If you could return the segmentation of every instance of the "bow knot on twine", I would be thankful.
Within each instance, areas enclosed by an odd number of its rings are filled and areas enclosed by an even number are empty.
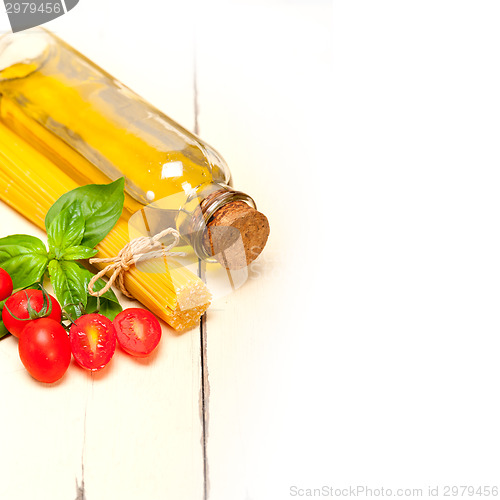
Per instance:
[[[116,257],[106,258],[93,258],[88,261],[92,264],[108,264],[91,279],[88,286],[88,290],[89,294],[95,297],[99,297],[107,292],[116,281],[119,288],[123,294],[130,298],[134,298],[126,288],[124,282],[124,273],[129,270],[131,266],[142,260],[148,260],[159,257],[174,256],[184,256],[185,252],[171,252],[170,250],[176,246],[180,239],[180,235],[178,231],[172,228],[168,228],[152,237],[148,237],[144,236],[133,239],[126,245],[122,249]],[[100,291],[95,291],[94,287],[97,281],[112,270],[113,272],[105,286]],[[174,241],[168,245],[161,244],[160,240],[168,235],[173,235]]]

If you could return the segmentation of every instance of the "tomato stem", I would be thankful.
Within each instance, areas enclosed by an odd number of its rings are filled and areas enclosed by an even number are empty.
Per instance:
[[[72,303],[69,303],[62,307],[62,311],[64,315],[65,319],[69,320],[72,324],[75,322],[70,314],[70,313],[67,312],[65,308],[69,307],[69,306],[78,308],[81,316],[86,314],[85,308],[82,302],[76,302]]]
[[[15,320],[22,321],[29,321],[46,317],[50,316],[52,309],[52,302],[49,295],[46,291],[42,285],[43,303],[42,308],[38,311],[32,307],[31,303],[31,299],[26,290],[24,290],[27,302],[26,307],[28,314],[28,318],[20,318],[13,313],[6,304],[4,306],[7,311]]]

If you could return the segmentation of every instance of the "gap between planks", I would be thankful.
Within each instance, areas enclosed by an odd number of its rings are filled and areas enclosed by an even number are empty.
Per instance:
[[[208,429],[209,413],[209,394],[210,390],[209,383],[207,349],[207,323],[206,321],[207,313],[205,312],[200,319],[200,359],[201,373],[200,396],[200,415],[202,431],[201,439],[203,468],[203,500],[208,500],[209,492],[209,482],[207,452]],[[193,105],[194,115],[194,134],[199,136],[199,109],[198,90],[197,67],[196,36],[193,47],[193,95],[194,101]],[[201,279],[206,283],[205,263],[199,259],[198,274]]]
[[[90,387],[87,393],[84,412],[83,427],[82,454],[81,452],[81,483],[78,482],[78,477],[75,478],[76,486],[76,500],[86,500],[85,489],[85,467],[84,463],[85,459],[86,443],[87,421],[87,410],[89,403],[89,399],[91,399],[93,395],[94,385],[94,373],[90,372],[91,378]]]

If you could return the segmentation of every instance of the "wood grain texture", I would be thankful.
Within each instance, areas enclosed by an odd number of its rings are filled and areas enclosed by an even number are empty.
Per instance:
[[[289,498],[289,486],[317,477],[323,481],[330,476],[328,443],[331,439],[330,425],[333,409],[328,399],[330,331],[328,286],[333,280],[328,270],[328,244],[334,240],[327,230],[330,217],[328,187],[331,180],[327,167],[331,135],[329,34],[331,12],[326,2],[317,4],[274,2],[267,4],[213,2],[200,13],[197,35],[204,42],[197,45],[197,70],[200,107],[200,134],[222,151],[234,175],[234,187],[254,197],[258,208],[268,217],[271,230],[267,246],[258,259],[248,267],[248,281],[234,292],[219,298],[208,312],[206,322],[208,377],[210,385],[208,439],[207,443],[209,498],[215,500],[279,500]],[[209,14],[214,21],[209,27],[203,21]]]
[[[203,449],[202,438],[200,333],[198,328],[179,336],[169,327],[163,324],[163,337],[157,352],[146,360],[135,360],[118,349],[110,365],[100,373],[91,375],[72,363],[66,376],[54,386],[46,387],[34,381],[23,368],[18,356],[16,339],[8,338],[0,342],[0,393],[5,425],[0,437],[0,448],[3,460],[0,470],[0,497],[13,500],[36,498],[51,500],[102,500],[111,498],[160,500],[166,498],[203,499]],[[130,2],[99,2],[91,0],[82,3],[69,14],[46,26],[189,129],[194,125],[193,54],[193,37],[188,26],[173,21],[165,31],[165,11],[158,17]],[[16,233],[36,234],[45,240],[46,236],[1,203],[0,236]],[[186,18],[186,8],[170,5],[168,15],[177,20]],[[139,305],[122,297],[122,304]]]
[[[324,272],[326,259],[324,221],[330,207],[325,190],[329,181],[325,167],[329,141],[329,2],[314,2],[310,5],[287,1],[253,2],[163,2],[155,16],[132,1],[113,2],[83,1],[70,13],[47,26],[188,129],[192,129],[224,155],[233,173],[235,188],[254,196],[258,207],[269,219],[271,233],[264,252],[245,272],[223,275],[224,286],[202,265],[199,271],[215,289],[216,300],[199,328],[178,336],[165,326],[159,350],[150,360],[136,361],[119,351],[109,367],[93,377],[72,364],[66,377],[53,387],[41,387],[24,372],[17,355],[15,338],[0,342],[0,370],[3,376],[0,395],[10,432],[0,433],[0,449],[7,462],[0,470],[0,497],[15,500],[28,498],[104,500],[110,498],[160,500],[277,500],[288,497],[289,481],[314,477],[328,477],[328,453],[314,445],[318,439],[328,443],[331,406],[324,397],[329,365],[328,344],[328,316],[318,312],[330,309],[328,295],[320,291],[326,277]],[[2,204],[0,236],[18,232],[43,235]],[[313,351],[305,338],[313,336],[320,349]],[[312,175],[318,165],[321,181]],[[30,481],[24,480],[26,462]],[[95,36],[87,36],[90,25]]]
[[[46,386],[35,382],[23,367],[18,354],[17,339],[9,337],[0,341],[0,400],[2,405],[3,423],[0,439],[0,448],[2,456],[2,467],[0,471],[0,498],[22,499],[35,497],[61,499],[76,498],[76,492],[81,479],[82,450],[85,420],[85,407],[87,402],[90,380],[78,370],[72,368],[63,380]],[[44,238],[44,233],[28,222],[2,205],[2,217],[1,236],[24,233]]]

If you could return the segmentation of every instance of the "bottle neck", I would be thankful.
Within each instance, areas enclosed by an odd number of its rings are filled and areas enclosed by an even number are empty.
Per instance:
[[[269,233],[269,224],[266,216],[256,210],[255,202],[250,196],[221,183],[208,183],[186,192],[180,192],[146,206],[131,216],[129,223],[130,238],[147,235],[151,237],[170,227],[176,228],[182,238],[182,244],[178,245],[179,251],[186,251],[182,248],[189,244],[196,257],[208,262],[218,262],[228,269],[240,269],[247,266],[260,254],[266,243]]]
[[[187,211],[184,223],[180,221],[182,226],[188,230],[186,232],[182,231],[193,248],[197,256],[201,259],[210,261],[214,261],[213,254],[207,235],[207,227],[216,213],[224,206],[237,201],[244,202],[251,208],[256,209],[256,205],[253,199],[245,193],[233,189],[228,185],[220,183],[210,183],[197,191],[195,196],[186,204]]]

